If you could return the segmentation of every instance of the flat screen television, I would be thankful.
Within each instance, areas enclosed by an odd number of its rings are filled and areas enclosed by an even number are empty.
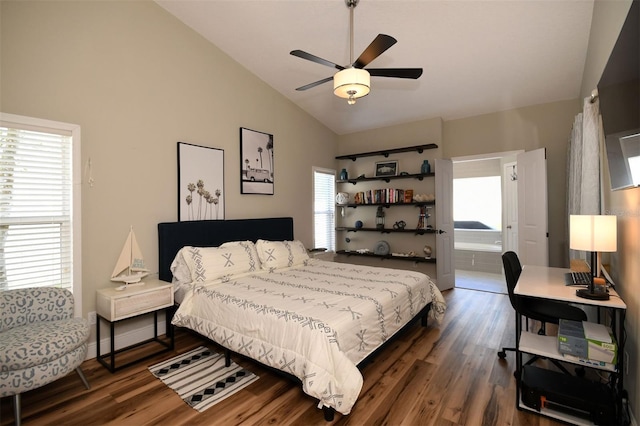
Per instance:
[[[612,190],[622,189],[640,186],[640,1],[634,0],[598,84],[598,92],[605,139],[605,143]]]

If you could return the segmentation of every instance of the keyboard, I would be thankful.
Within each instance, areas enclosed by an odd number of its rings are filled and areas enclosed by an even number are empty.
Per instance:
[[[565,274],[565,285],[570,286],[574,286],[589,285],[591,282],[591,272],[570,272]]]

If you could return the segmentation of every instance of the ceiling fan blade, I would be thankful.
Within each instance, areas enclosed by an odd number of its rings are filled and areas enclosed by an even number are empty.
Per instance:
[[[371,76],[388,77],[400,78],[411,79],[417,79],[421,76],[423,72],[423,68],[381,68],[377,69],[366,69]]]
[[[319,85],[327,82],[333,80],[333,76],[320,80],[294,89],[298,91],[303,91],[317,86]]]
[[[363,68],[371,62],[385,51],[395,44],[397,41],[396,39],[388,35],[383,34],[379,34],[371,43],[362,53],[354,63],[352,67],[359,68]]]
[[[324,59],[306,52],[301,50],[292,50],[290,54],[301,58],[324,65],[341,70],[345,69],[344,67]]]

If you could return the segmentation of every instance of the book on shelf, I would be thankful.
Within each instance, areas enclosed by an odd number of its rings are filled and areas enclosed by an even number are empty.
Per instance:
[[[413,189],[379,188],[381,189],[375,189],[363,191],[355,193],[353,199],[355,204],[401,204],[413,202]]]

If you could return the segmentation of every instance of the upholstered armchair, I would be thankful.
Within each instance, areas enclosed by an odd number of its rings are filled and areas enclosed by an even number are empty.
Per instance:
[[[29,288],[0,291],[0,397],[14,396],[15,423],[20,426],[21,416],[20,394],[45,385],[65,376],[75,369],[87,389],[89,385],[80,367],[86,357],[90,333],[88,322],[81,318],[74,318],[74,297],[68,290],[57,288]]]

